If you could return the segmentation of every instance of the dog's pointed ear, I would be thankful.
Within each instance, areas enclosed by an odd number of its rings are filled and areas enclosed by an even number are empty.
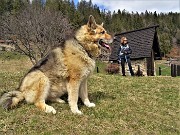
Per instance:
[[[101,26],[103,27],[104,23],[102,22]]]
[[[93,16],[91,15],[90,14],[89,19],[87,25],[89,28],[94,29],[98,26],[97,25]]]

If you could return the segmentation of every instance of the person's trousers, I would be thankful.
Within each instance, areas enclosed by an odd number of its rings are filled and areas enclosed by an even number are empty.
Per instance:
[[[134,76],[134,73],[132,69],[131,62],[130,58],[127,59],[127,61],[126,60],[125,58],[121,58],[121,63],[122,71],[122,75],[125,76],[125,63],[127,62],[128,64],[129,70],[131,74],[131,76]]]

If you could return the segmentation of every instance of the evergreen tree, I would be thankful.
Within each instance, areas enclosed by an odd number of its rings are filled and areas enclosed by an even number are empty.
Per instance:
[[[179,28],[175,36],[177,40],[177,43],[180,47],[180,31]]]
[[[180,22],[180,13],[173,13],[171,12],[167,14],[164,13],[150,12],[146,10],[144,13],[140,13],[140,15],[138,12],[134,13],[134,12],[130,13],[128,12],[124,9],[120,9],[116,12],[115,10],[112,14],[111,12],[104,9],[100,9],[96,4],[94,5],[91,0],[87,1],[88,0],[82,0],[78,2],[77,6],[75,6],[75,4],[73,0],[46,0],[45,6],[43,5],[42,4],[42,0],[33,0],[32,5],[39,5],[42,7],[49,8],[52,10],[54,10],[62,12],[64,16],[69,19],[70,23],[75,27],[73,28],[77,28],[86,23],[87,23],[89,15],[93,15],[96,19],[97,23],[101,23],[103,22],[105,23],[104,27],[109,31],[113,33],[118,33],[132,30],[150,26],[157,24],[159,24],[158,32],[159,38],[161,42],[161,50],[166,53],[168,53],[168,52],[172,46],[172,39],[175,38],[177,39],[177,43],[180,44],[179,40]],[[27,4],[29,0],[0,0],[0,15],[1,15],[8,12],[11,13],[15,13],[19,11]]]
[[[0,0],[0,15],[2,15],[6,10],[6,0]]]

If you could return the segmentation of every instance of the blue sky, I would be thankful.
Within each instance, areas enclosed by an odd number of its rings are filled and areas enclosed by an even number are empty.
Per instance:
[[[131,12],[140,12],[138,13],[145,12],[146,10],[148,11],[160,13],[160,12],[167,13],[173,11],[171,12],[176,12],[180,13],[180,0],[92,0],[92,3],[97,5],[102,9],[110,10],[112,13],[115,9],[116,12],[119,8],[121,11],[125,9],[126,11]],[[74,0],[75,4],[79,3],[77,2],[82,0],[80,0]],[[88,0],[87,0],[85,1],[90,1]],[[33,0],[29,0],[31,1]]]
[[[171,12],[176,12],[180,13],[180,0],[92,0],[93,5],[94,4],[97,4],[101,9],[102,7],[113,12],[115,10],[116,12],[119,8],[122,11],[124,9],[129,12],[145,12],[147,10],[152,12],[156,11],[157,13],[164,12],[162,13],[167,13],[173,11]],[[76,3],[81,0],[74,0],[75,4]],[[88,1],[90,0],[86,0]]]
[[[74,1],[77,5],[77,2],[80,0],[74,0]]]

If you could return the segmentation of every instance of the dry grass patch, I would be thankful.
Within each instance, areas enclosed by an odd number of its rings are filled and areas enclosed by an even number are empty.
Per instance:
[[[17,53],[7,52],[2,52],[4,53],[0,53],[0,67],[1,73],[8,72],[21,72],[25,70],[29,69],[33,66],[28,57],[24,55],[21,55]]]

